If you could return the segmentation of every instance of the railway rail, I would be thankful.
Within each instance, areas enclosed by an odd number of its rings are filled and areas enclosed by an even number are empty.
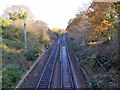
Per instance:
[[[46,64],[44,68],[40,78],[37,84],[36,89],[46,88],[50,88],[51,84],[54,71],[55,65],[56,65],[56,61],[58,56],[59,50],[60,48],[60,53],[61,69],[61,73],[60,71],[61,76],[61,80],[60,84],[61,88],[66,89],[66,88],[69,89],[73,89],[74,87],[73,79],[71,71],[69,59],[67,55],[68,55],[67,52],[65,42],[65,36],[62,36],[61,38],[60,36],[57,42],[53,49],[51,54],[50,55]]]
[[[36,87],[36,89],[45,88],[50,88],[50,86],[52,79],[53,74],[56,61],[57,55],[58,57],[58,52],[61,39],[62,38],[59,38],[50,56],[48,59],[48,60],[45,66],[41,76],[38,83]]]
[[[70,67],[68,58],[66,48],[65,37],[63,37],[62,42],[60,55],[61,65],[61,88],[66,89],[74,89],[74,85],[72,77],[72,75]]]

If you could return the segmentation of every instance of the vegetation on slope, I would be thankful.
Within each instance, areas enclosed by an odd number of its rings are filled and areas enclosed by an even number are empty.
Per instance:
[[[90,78],[90,80],[94,88],[101,87],[110,88],[117,87],[113,81],[103,69],[97,61],[98,59],[103,66],[104,66],[107,71],[114,79],[119,85],[120,87],[120,74],[119,72],[120,68],[119,49],[118,51],[120,39],[118,38],[119,30],[120,32],[119,27],[120,17],[119,19],[120,13],[119,14],[120,8],[120,2],[112,3],[105,2],[107,3],[99,2],[93,2],[90,7],[85,11],[79,13],[81,14],[76,15],[76,18],[70,22],[67,28],[67,33],[68,31],[69,36],[68,40],[71,47],[73,51],[78,58],[82,67],[85,69]]]
[[[29,69],[32,64],[41,54],[43,52],[47,49],[49,48],[49,47],[52,43],[57,37],[57,33],[54,32],[50,30],[47,26],[45,22],[41,21],[36,21],[32,19],[31,18],[32,14],[31,14],[29,9],[25,6],[21,6],[14,6],[7,8],[3,15],[5,17],[0,17],[0,21],[2,30],[2,69],[3,73],[2,78],[2,87],[4,88],[8,88],[16,86],[21,78],[21,77],[25,71],[26,72]],[[26,23],[27,42],[27,51],[25,52],[24,32],[24,23]],[[19,11],[16,11],[17,10]]]

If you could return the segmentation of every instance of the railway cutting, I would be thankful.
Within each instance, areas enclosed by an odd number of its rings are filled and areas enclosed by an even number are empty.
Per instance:
[[[70,89],[80,88],[84,87],[85,88],[89,86],[87,82],[88,82],[85,76],[81,70],[79,66],[79,62],[73,58],[70,58],[74,56],[70,54],[67,45],[66,41],[66,37],[64,33],[63,35],[59,36],[58,40],[55,41],[53,45],[39,62],[36,66],[31,72],[20,86],[22,88],[28,88],[45,89],[53,88]],[[76,64],[74,63],[73,62],[73,61],[77,63]],[[72,60],[73,59],[75,60]]]

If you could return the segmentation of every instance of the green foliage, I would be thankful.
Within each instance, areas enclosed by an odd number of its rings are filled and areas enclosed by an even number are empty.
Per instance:
[[[96,82],[94,78],[89,74],[86,66],[84,65],[83,67],[86,73],[90,78],[90,82],[91,82],[93,88],[100,88],[100,86],[96,84]]]
[[[21,19],[26,20],[28,16],[28,13],[26,12],[22,15]]]
[[[50,45],[50,42],[45,40],[44,41],[43,43],[45,47],[47,50]]]
[[[112,79],[107,75],[105,75],[101,78],[104,78],[104,82],[107,83],[112,82]]]
[[[95,80],[91,77],[90,81],[92,85],[93,88],[99,88],[101,87],[97,85]]]
[[[2,62],[3,66],[9,66],[3,72],[3,88],[11,88],[11,87],[16,85],[20,79],[20,78],[22,74],[21,72],[26,72],[35,59],[46,49],[48,49],[52,42],[57,38],[58,34],[59,33],[53,32],[48,28],[46,23],[42,21],[35,21],[30,19],[31,15],[29,9],[25,6],[15,6],[17,5],[7,8],[4,14],[5,15],[7,19],[0,17],[0,27],[1,29],[0,30],[2,34],[2,45],[1,45],[3,50],[2,53]],[[24,40],[24,22],[26,22],[27,27],[26,27],[27,45],[27,50],[28,51],[24,52],[25,45]],[[26,19],[29,19],[27,22]],[[17,64],[18,66],[16,66]],[[19,66],[19,68],[17,67]],[[20,68],[20,70],[18,69]]]
[[[9,29],[10,27],[7,29],[3,29],[2,35],[4,36],[2,37],[10,40],[14,40],[12,41],[17,40],[25,42],[24,41],[24,31],[20,29],[16,28],[17,29],[12,28],[14,29]]]
[[[39,51],[35,49],[34,49],[28,49],[27,51],[22,54],[25,56],[27,60],[34,60],[38,57],[35,55],[39,53]]]
[[[12,20],[6,19],[2,17],[0,17],[0,24],[2,25],[2,29],[3,28],[9,27],[12,23]]]
[[[51,41],[52,40],[56,40],[54,39],[58,38],[58,33],[56,32],[51,31],[50,34]]]
[[[12,38],[15,40],[3,39],[3,41],[2,42],[10,48],[14,49],[15,48],[17,50],[25,48],[24,47],[24,42],[21,42],[20,40]]]
[[[5,88],[10,88],[10,86],[12,86],[16,85],[21,78],[22,72],[20,72],[19,67],[16,65],[9,65],[3,72],[2,83],[2,87]]]
[[[109,70],[110,69],[112,64],[111,65],[110,58],[107,56],[98,54],[97,57],[97,58],[106,69]]]
[[[18,19],[23,20],[32,19],[33,17],[32,13],[31,12],[27,6],[23,5],[13,5],[7,8],[6,9],[3,14],[4,17],[5,15],[5,18],[10,19],[15,21],[16,20],[20,20]]]
[[[9,14],[11,20],[17,20],[21,19],[26,20],[28,16],[27,12],[23,13],[21,13],[14,11],[16,12],[10,13]]]
[[[72,49],[73,47],[74,52],[78,50],[78,45],[77,44],[73,44]]]

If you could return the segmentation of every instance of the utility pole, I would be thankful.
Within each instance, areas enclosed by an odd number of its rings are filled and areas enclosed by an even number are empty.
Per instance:
[[[25,53],[27,50],[27,45],[26,34],[26,23],[24,23],[24,31],[25,43]]]

